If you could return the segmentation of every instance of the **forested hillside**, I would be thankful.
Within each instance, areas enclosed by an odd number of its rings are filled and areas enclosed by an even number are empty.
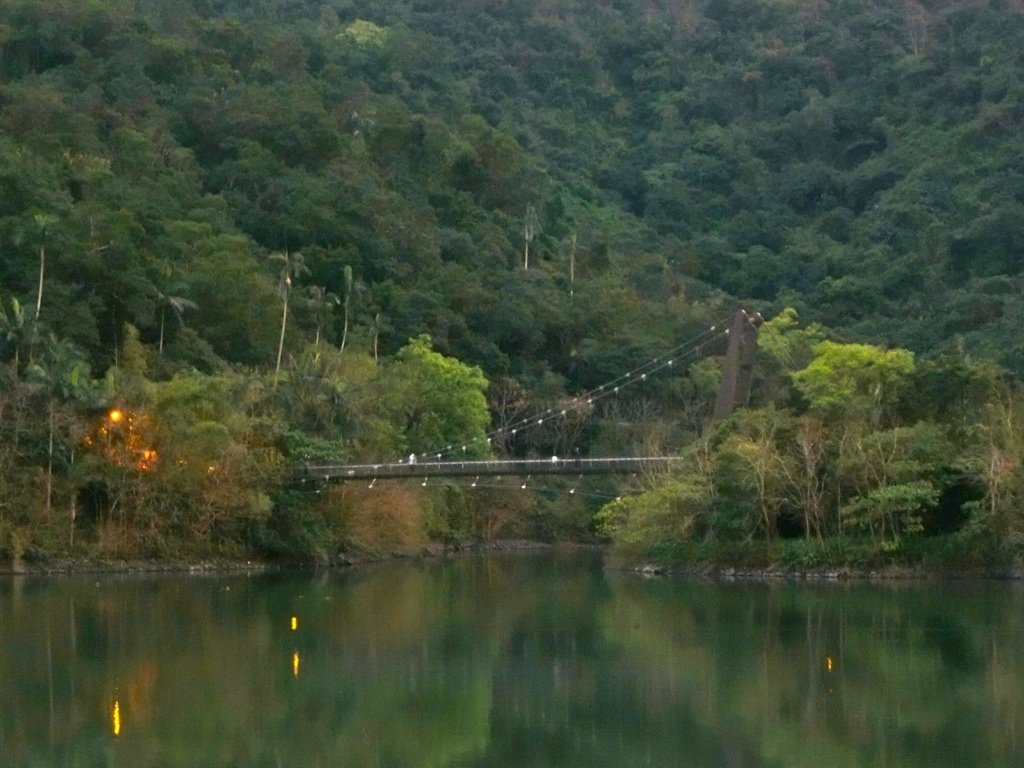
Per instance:
[[[167,522],[168,512],[116,520],[124,508],[175,510],[174,535],[208,540],[212,530],[264,549],[313,547],[288,537],[334,527],[320,518],[296,532],[275,517],[292,502],[268,492],[282,469],[302,456],[385,458],[477,436],[488,427],[474,393],[487,391],[494,423],[542,408],[621,373],[723,319],[739,300],[771,316],[788,306],[844,338],[906,347],[926,357],[950,348],[1024,372],[1019,321],[1024,213],[1024,76],[1021,59],[1024,11],[1011,2],[652,0],[498,2],[145,0],[0,0],[0,344],[7,360],[2,497],[34,494],[49,526],[57,496],[72,538],[79,505],[117,533],[122,550]],[[197,477],[174,478],[162,452],[159,493],[131,474],[154,439],[175,455],[201,454],[202,483],[232,455],[245,493],[186,504],[178,495]],[[697,428],[714,378],[704,371],[651,384],[620,409],[669,422],[677,438]],[[128,407],[138,434],[119,435],[126,453],[82,451],[106,408]],[[423,404],[453,370],[467,397],[446,417],[427,418]],[[598,424],[572,434],[573,447],[615,449],[625,438]],[[539,434],[507,449],[537,454],[565,448],[569,437]],[[19,542],[33,538],[29,515],[3,521]]]
[[[1020,369],[1017,327],[1024,179],[1022,15],[1006,3],[831,2],[467,3],[19,2],[3,3],[2,186],[3,290],[32,303],[41,246],[51,254],[43,320],[90,353],[96,366],[112,362],[117,328],[130,321],[151,345],[159,341],[160,297],[176,292],[196,303],[174,355],[195,364],[207,348],[228,361],[267,365],[274,353],[274,270],[261,264],[267,251],[301,251],[311,272],[301,284],[345,293],[344,266],[352,267],[351,331],[365,340],[377,321],[388,352],[426,330],[441,348],[494,371],[571,370],[574,360],[596,366],[602,353],[580,345],[647,344],[636,336],[672,339],[698,280],[772,311],[791,303],[805,316],[869,339],[929,352],[959,337]],[[298,307],[297,334],[315,333],[314,309]],[[337,316],[328,331],[334,342],[342,328]]]

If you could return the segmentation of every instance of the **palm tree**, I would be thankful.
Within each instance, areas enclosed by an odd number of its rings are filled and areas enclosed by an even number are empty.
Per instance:
[[[9,315],[0,304],[0,333],[6,341],[13,343],[15,352],[13,363],[15,372],[19,372],[20,364],[20,356],[22,348],[27,346],[31,349],[35,336],[36,324],[27,318],[24,308],[18,300],[12,297],[10,302],[11,310]]]
[[[382,317],[380,311],[374,315],[372,326],[372,343],[374,360],[378,361],[378,345],[379,337],[382,326]]]
[[[33,216],[34,222],[40,230],[42,235],[40,247],[40,262],[38,286],[37,299],[35,311],[35,321],[38,323],[40,317],[43,292],[45,265],[45,246],[47,230],[58,221],[55,215],[43,213],[38,213]]]
[[[47,395],[48,413],[48,436],[46,498],[46,513],[48,518],[51,508],[56,407],[58,402],[66,402],[74,399],[82,401],[88,400],[93,394],[92,382],[89,376],[89,366],[79,351],[70,341],[58,340],[51,334],[46,344],[46,353],[42,364],[32,364],[27,371],[27,378],[45,391]]]
[[[169,261],[165,261],[155,283],[156,302],[159,309],[159,330],[158,357],[161,358],[164,344],[166,312],[169,308],[181,326],[183,324],[183,315],[186,310],[198,308],[196,303],[180,295],[186,287],[183,281],[174,278],[174,271]]]
[[[569,265],[570,271],[570,300],[572,300],[574,296],[574,288],[576,269],[577,232],[573,232],[570,239]]]
[[[529,250],[532,242],[540,229],[539,217],[533,204],[528,204],[526,210],[523,229],[524,243],[524,271],[528,270],[529,262]]]
[[[164,344],[165,318],[167,309],[170,309],[179,323],[183,325],[183,321],[182,317],[185,311],[189,309],[197,309],[196,303],[184,297],[166,294],[157,288],[157,300],[160,310],[158,357],[162,359],[162,352]]]
[[[310,286],[308,290],[313,307],[316,321],[316,330],[314,346],[319,347],[320,339],[323,328],[330,320],[333,308],[340,303],[338,297],[321,286]]]
[[[309,269],[305,266],[304,258],[300,252],[293,252],[286,251],[271,253],[269,259],[282,262],[279,277],[279,288],[281,292],[283,304],[281,329],[275,369],[274,386],[276,387],[278,380],[281,364],[287,322],[289,301],[293,280],[304,274],[309,274]]]
[[[343,351],[345,347],[347,337],[349,321],[349,305],[353,282],[353,274],[351,266],[346,265],[343,271],[345,286],[345,292],[343,308],[344,310],[344,319],[343,332],[339,350]]]

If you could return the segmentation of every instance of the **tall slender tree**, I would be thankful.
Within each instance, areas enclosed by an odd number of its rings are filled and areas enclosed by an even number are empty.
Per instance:
[[[349,316],[350,300],[353,283],[353,274],[351,266],[347,265],[344,268],[345,293],[343,305],[344,317],[344,321],[342,338],[340,344],[340,350],[344,350],[347,338],[349,323]]]
[[[180,324],[183,324],[183,315],[186,310],[198,308],[196,303],[184,297],[168,294],[157,288],[157,300],[160,312],[159,327],[158,357],[162,358],[165,334],[165,318],[168,308]]]
[[[10,314],[0,304],[0,332],[5,340],[13,344],[14,348],[13,366],[16,373],[20,371],[20,358],[22,349],[27,347],[31,350],[36,329],[36,324],[27,317],[24,307],[16,298],[12,297],[10,303]]]
[[[45,250],[48,231],[58,220],[55,215],[44,213],[38,213],[33,216],[34,222],[41,232],[38,288],[34,319],[37,324],[40,318],[43,293],[45,266],[45,259],[46,255]]]
[[[380,312],[377,312],[373,318],[372,329],[372,342],[373,356],[375,361],[378,360],[378,351],[379,337],[382,325],[382,316]]]
[[[324,328],[331,320],[333,308],[340,303],[338,297],[321,286],[310,286],[308,290],[313,307],[316,323],[314,346],[319,349],[321,336]]]
[[[58,340],[51,334],[45,346],[45,356],[40,364],[33,364],[27,371],[28,379],[45,390],[47,397],[48,437],[45,511],[48,519],[52,505],[54,449],[56,428],[56,415],[58,403],[76,400],[86,402],[93,393],[92,381],[89,376],[89,367],[80,351],[71,343],[65,340]]]
[[[532,203],[527,205],[524,221],[523,229],[524,245],[524,260],[523,265],[524,271],[529,269],[529,263],[530,247],[535,237],[538,233],[540,229],[540,224],[538,215],[535,207]]]
[[[574,289],[576,270],[577,232],[573,232],[570,239],[569,262],[569,278],[570,288],[569,293],[571,302],[574,297]]]
[[[305,266],[304,258],[300,252],[272,252],[269,258],[274,261],[280,262],[279,283],[279,288],[282,298],[282,321],[276,360],[274,379],[274,386],[278,383],[288,316],[289,302],[293,281],[297,279],[304,274],[309,274],[309,269]]]

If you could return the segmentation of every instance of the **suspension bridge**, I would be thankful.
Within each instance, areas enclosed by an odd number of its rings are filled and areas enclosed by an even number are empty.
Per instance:
[[[564,459],[554,456],[549,459],[505,459],[462,461],[417,462],[337,465],[303,465],[298,477],[327,482],[334,482],[348,480],[449,477],[487,477],[545,475],[637,474],[667,469],[681,461],[680,457],[664,456],[601,458],[574,458]]]
[[[377,480],[394,479],[465,478],[547,475],[626,475],[654,473],[670,469],[684,460],[676,456],[611,457],[603,458],[554,456],[538,459],[496,459],[468,460],[462,457],[468,452],[477,453],[482,439],[489,447],[499,438],[515,437],[519,432],[541,426],[547,420],[565,418],[569,412],[593,405],[596,401],[618,393],[622,388],[645,380],[650,376],[696,357],[723,338],[728,338],[722,377],[713,413],[713,420],[722,420],[737,406],[745,405],[749,398],[754,357],[756,353],[758,329],[763,321],[759,314],[750,314],[739,308],[728,323],[715,324],[661,356],[645,363],[596,388],[577,396],[558,409],[551,408],[459,445],[450,445],[419,457],[412,455],[400,461],[350,464],[303,464],[295,468],[293,477],[300,482],[331,483],[369,479],[372,486]]]

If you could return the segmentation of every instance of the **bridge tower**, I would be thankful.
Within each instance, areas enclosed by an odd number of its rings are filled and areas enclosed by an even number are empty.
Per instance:
[[[725,363],[713,413],[713,420],[719,421],[728,417],[735,407],[746,405],[749,401],[754,360],[757,350],[758,329],[764,321],[760,313],[748,314],[744,309],[738,309],[731,321]]]

